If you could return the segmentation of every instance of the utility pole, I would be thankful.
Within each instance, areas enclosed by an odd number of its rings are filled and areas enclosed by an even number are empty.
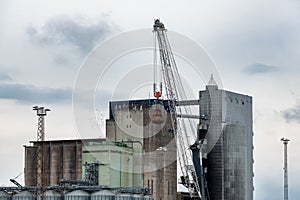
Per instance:
[[[37,143],[37,147],[36,166],[36,192],[35,190],[36,198],[38,200],[45,200],[46,181],[45,166],[45,158],[44,160],[45,154],[44,144],[45,136],[45,125],[44,118],[47,114],[47,112],[51,110],[50,109],[46,109],[43,107],[34,106],[33,108],[37,113],[38,119],[37,140],[37,141],[41,143]]]
[[[284,166],[283,171],[284,169],[284,200],[288,200],[288,170],[287,155],[287,147],[288,143],[290,140],[286,138],[281,138],[282,143],[283,141],[284,149]]]

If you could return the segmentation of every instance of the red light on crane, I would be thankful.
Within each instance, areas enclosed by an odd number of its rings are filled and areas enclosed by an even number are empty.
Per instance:
[[[154,93],[154,98],[155,96],[158,100],[162,95],[161,92],[157,91]]]

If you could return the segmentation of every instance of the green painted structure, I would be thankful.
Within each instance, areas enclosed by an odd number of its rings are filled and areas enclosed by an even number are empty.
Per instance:
[[[82,162],[83,166],[82,171],[82,178],[86,177],[86,170],[87,164],[96,163],[98,164],[98,185],[103,185],[111,187],[143,187],[143,176],[142,172],[138,173],[135,173],[137,168],[136,163],[141,163],[142,157],[140,152],[134,152],[133,145],[119,142],[101,141],[98,142],[92,141],[85,144],[82,148]],[[138,159],[136,154],[140,155]]]

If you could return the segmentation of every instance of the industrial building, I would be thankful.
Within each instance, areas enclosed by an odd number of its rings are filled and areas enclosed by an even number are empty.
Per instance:
[[[253,199],[253,155],[252,100],[250,96],[235,93],[219,89],[212,76],[205,90],[199,92],[199,99],[193,100],[185,100],[186,96],[166,32],[165,25],[156,19],[153,26],[157,43],[154,49],[155,63],[159,54],[160,64],[154,63],[154,76],[153,91],[155,99],[116,101],[109,102],[109,117],[106,121],[106,138],[45,141],[44,118],[50,109],[37,106],[32,107],[37,112],[38,122],[37,141],[32,141],[30,145],[25,146],[25,166],[24,170],[25,182],[25,187],[12,180],[18,187],[0,187],[0,198],[7,200],[39,199],[66,200],[98,200],[102,199],[139,200],[153,199],[158,200],[191,199],[212,200]],[[182,173],[180,179],[182,184],[187,188],[188,192],[177,193],[177,160]],[[196,131],[193,126],[186,128],[184,117],[195,120],[199,123]],[[157,72],[162,72],[167,100],[161,99],[163,84],[156,78],[162,76]],[[192,115],[191,111],[184,106],[199,106],[199,115]],[[196,136],[191,143],[190,138]]]
[[[199,92],[200,113],[209,115],[209,127],[205,146],[203,152],[203,157],[204,169],[206,172],[206,176],[210,198],[212,200],[229,200],[234,199],[253,200],[253,184],[253,129],[252,106],[252,97],[219,89],[212,76],[205,90]]]
[[[191,200],[190,194],[187,192],[178,192],[177,195],[176,200]]]
[[[95,163],[97,171],[93,177],[98,179],[92,183],[99,185],[104,185],[109,187],[132,188],[149,188],[154,199],[176,199],[177,187],[177,170],[176,147],[167,100],[153,99],[143,100],[115,101],[109,103],[109,118],[106,122],[106,139],[61,140],[53,141],[44,141],[46,151],[45,166],[47,176],[46,181],[47,185],[58,185],[60,180],[81,180],[92,181],[86,167]],[[203,151],[203,163],[209,192],[210,200],[229,199],[253,199],[253,144],[252,113],[252,97],[219,89],[212,77],[205,90],[199,92],[199,113],[209,116],[209,128]],[[31,145],[25,147],[25,186],[36,186],[36,162],[35,158],[37,147],[41,142],[33,141]],[[187,195],[181,192],[181,198],[188,199]]]
[[[45,182],[47,186],[51,186],[58,185],[62,182],[73,181],[72,183],[78,183],[90,185],[100,185],[110,187],[122,187],[126,188],[131,187],[139,188],[143,187],[143,183],[142,178],[134,183],[133,176],[134,167],[133,160],[133,148],[124,143],[113,142],[109,142],[104,139],[84,139],[82,140],[62,140],[44,141],[45,157]],[[36,186],[36,152],[38,145],[43,144],[40,142],[32,141],[30,146],[25,146],[25,166],[24,170],[25,180],[25,186]],[[141,172],[138,176],[142,177]]]
[[[78,189],[80,188],[74,188],[68,187],[70,188],[56,187],[47,187],[50,188],[45,191],[45,200],[154,200],[150,195],[146,195],[139,193],[126,193],[119,191],[107,189],[101,189],[91,188],[89,189],[85,188]],[[0,195],[0,199],[5,200],[37,200],[36,196],[34,194],[34,189],[26,187],[20,188],[16,188],[1,188]]]
[[[45,182],[47,186],[57,185],[61,182],[73,180],[72,184],[80,180],[99,185],[111,187],[130,188],[150,188],[154,199],[175,199],[177,191],[177,176],[176,141],[170,120],[169,105],[166,100],[149,99],[145,100],[140,100],[120,101],[110,102],[109,111],[109,118],[106,123],[106,139],[61,140],[53,141],[32,141],[30,146],[25,146],[25,186],[36,186],[36,157],[38,146],[43,144],[45,151],[44,157],[45,163]],[[88,169],[93,165],[94,171]]]
[[[111,187],[130,188],[149,188],[154,199],[176,199],[177,187],[177,170],[176,147],[167,100],[153,99],[143,100],[115,101],[109,103],[109,118],[106,122],[106,139],[61,140],[55,141],[44,141],[46,151],[45,156],[46,181],[47,185],[58,185],[60,180],[82,180],[91,181],[92,177],[88,178],[92,173],[88,173],[88,166],[95,163],[96,169],[93,184]],[[203,162],[209,194],[211,200],[228,199],[238,199],[253,200],[253,145],[252,112],[252,97],[219,89],[212,77],[205,90],[199,92],[199,113],[209,116],[208,122],[209,128],[203,151]],[[25,186],[32,186],[36,185],[36,162],[35,158],[37,147],[41,142],[33,141],[31,145],[25,147]],[[181,198],[188,199],[187,195],[181,192]]]
[[[59,199],[70,199],[72,196],[78,199],[118,199],[122,200],[124,199],[149,200],[153,199],[149,189],[143,186],[143,173],[133,173],[137,167],[134,164],[134,150],[132,145],[124,143],[107,141],[106,139],[85,139],[81,140],[57,140],[38,142],[32,140],[31,145],[25,146],[25,166],[24,170],[25,182],[25,187],[4,187],[0,189],[9,193],[2,194],[14,199],[24,200],[29,198],[26,197],[34,198],[36,190],[37,176],[36,156],[38,148],[43,144],[45,153],[44,158],[46,199],[53,197],[51,192],[54,192]],[[18,191],[16,195],[11,195]],[[140,161],[142,157],[140,153]]]
[[[44,155],[45,171],[45,182],[47,186],[54,185],[58,185],[58,181],[62,179],[75,180],[82,180],[82,149],[83,143],[88,140],[56,140],[52,141],[44,141],[45,157]],[[42,146],[42,142],[34,141],[30,141],[31,145],[24,145],[25,150],[25,154],[24,179],[25,186],[36,186],[37,182],[37,173],[36,158],[38,146]]]
[[[99,185],[112,187],[129,188],[143,188],[143,175],[141,170],[137,170],[138,166],[135,163],[142,163],[142,155],[136,152],[139,156],[135,156],[135,150],[131,144],[114,142],[104,141],[90,141],[83,146],[82,154],[83,170],[82,178],[83,176],[87,180],[95,179],[94,185]],[[95,175],[91,174],[95,171]],[[133,173],[137,171],[139,173]]]
[[[158,199],[171,200],[176,199],[177,185],[176,137],[172,128],[171,119],[169,109],[169,104],[167,100],[153,99],[147,99],[141,100],[118,101],[110,102],[109,109],[109,118],[106,123],[107,131],[106,135],[108,140],[116,142],[127,142],[131,143],[135,149],[143,154],[143,166],[140,170],[139,163],[136,163],[135,175],[139,175],[141,169],[143,173],[144,186],[150,188],[154,199],[160,200]],[[139,161],[140,153],[134,155],[135,160]]]

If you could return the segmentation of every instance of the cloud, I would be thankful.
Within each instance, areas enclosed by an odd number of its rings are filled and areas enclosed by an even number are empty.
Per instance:
[[[54,58],[54,63],[57,65],[61,65],[65,66],[69,64],[70,61],[66,56],[60,55],[56,56]]]
[[[300,123],[300,102],[298,102],[296,106],[292,108],[290,108],[281,112],[281,113],[283,117],[286,121],[287,122],[295,122]]]
[[[260,63],[256,63],[251,65],[250,65],[245,68],[244,69],[243,71],[247,74],[251,75],[267,73],[270,73],[278,71],[278,67],[273,66]]]
[[[45,23],[42,27],[38,27],[30,26],[27,29],[27,35],[29,36],[30,40],[38,44],[45,45],[71,45],[76,47],[83,52],[88,52],[100,41],[106,38],[113,30],[113,25],[111,21],[106,19],[108,17],[99,20],[94,23],[90,20],[82,17],[72,18],[65,16],[58,16],[51,19]]]
[[[13,79],[9,76],[9,75],[4,73],[0,73],[0,81],[8,81]]]
[[[299,67],[299,59],[295,52],[299,52],[299,36],[300,32],[299,23],[299,3],[295,1],[287,1],[284,5],[279,1],[272,1],[272,4],[268,1],[245,1],[239,7],[239,12],[232,13],[233,6],[226,1],[226,5],[222,5],[221,9],[216,21],[211,22],[207,28],[207,36],[208,40],[204,41],[209,53],[210,53],[216,64],[222,65],[221,69],[232,74],[233,70],[240,70],[240,66],[246,66],[255,62],[268,63],[275,66],[280,66],[279,70],[287,72],[289,69]],[[249,72],[245,70],[248,75],[253,74],[251,70]]]
[[[8,99],[15,100],[21,103],[61,103],[69,100],[71,101],[72,90],[67,88],[39,88],[32,85],[14,84],[0,84],[0,99]]]

